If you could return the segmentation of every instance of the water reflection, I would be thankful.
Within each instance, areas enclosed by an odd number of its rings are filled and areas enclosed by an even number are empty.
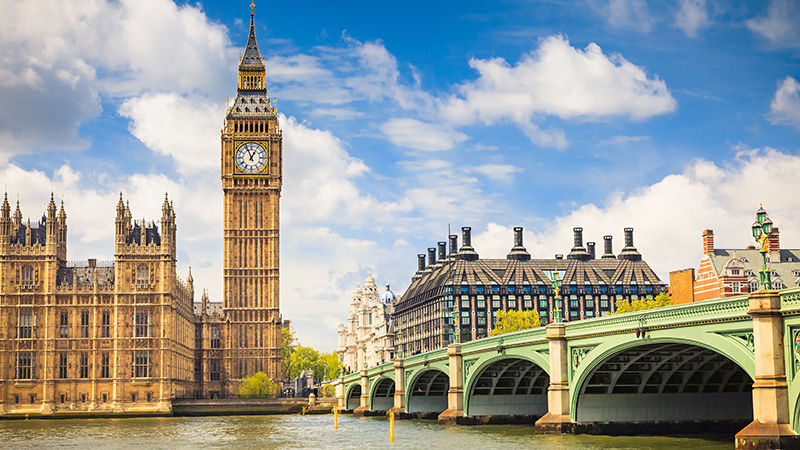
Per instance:
[[[346,415],[340,416],[338,430],[333,430],[333,417],[329,415],[316,416],[246,416],[192,417],[62,420],[0,421],[0,446],[16,448],[54,448],[58,447],[101,448],[237,448],[375,448],[388,445],[388,421],[380,418],[357,419]],[[680,447],[696,449],[731,448],[733,436],[674,437],[552,436],[534,435],[532,426],[517,425],[461,426],[441,426],[433,421],[414,421],[396,422],[396,439],[393,448],[532,448],[555,449],[608,448],[671,448]]]

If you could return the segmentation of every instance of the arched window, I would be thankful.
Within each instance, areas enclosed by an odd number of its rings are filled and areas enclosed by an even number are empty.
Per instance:
[[[33,269],[31,265],[26,265],[22,267],[21,276],[21,284],[24,286],[33,286]]]
[[[137,285],[141,286],[145,286],[149,284],[149,270],[148,265],[142,264],[137,267],[137,276],[136,281]]]

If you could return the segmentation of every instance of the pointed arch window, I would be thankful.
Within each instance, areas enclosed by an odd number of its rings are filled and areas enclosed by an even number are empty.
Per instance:
[[[30,265],[23,265],[21,272],[21,286],[32,286],[34,278],[33,275],[33,267]]]
[[[140,264],[137,268],[136,284],[141,287],[142,286],[147,286],[149,283],[149,267],[145,264]]]

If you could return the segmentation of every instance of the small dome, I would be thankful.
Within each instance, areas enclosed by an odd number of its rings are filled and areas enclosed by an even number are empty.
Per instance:
[[[382,303],[386,304],[390,304],[396,300],[396,297],[394,293],[390,290],[390,287],[387,283],[386,287],[386,291],[381,295],[380,299]]]

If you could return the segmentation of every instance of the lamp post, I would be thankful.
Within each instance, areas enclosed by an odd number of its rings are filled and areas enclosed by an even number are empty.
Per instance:
[[[553,322],[557,324],[562,323],[562,312],[560,302],[560,291],[561,283],[560,276],[558,272],[554,270],[553,273],[552,287],[554,292],[554,301]]]
[[[458,315],[459,313],[458,306],[454,297],[453,303],[453,307],[452,312],[454,332],[453,341],[455,343],[460,343],[460,334],[459,319]]]
[[[766,255],[769,250],[769,236],[772,231],[773,222],[769,218],[767,213],[763,208],[762,204],[756,213],[756,220],[751,227],[753,235],[756,241],[761,246],[759,250],[762,257],[762,268],[760,272],[760,278],[759,289],[766,290],[772,289],[771,274],[767,266]]]
[[[367,369],[367,347],[365,343],[363,346],[364,364],[364,369]]]
[[[403,358],[402,348],[402,344],[401,343],[403,335],[403,331],[399,329],[396,336],[397,340],[396,346],[397,350],[397,354],[398,358]]]

